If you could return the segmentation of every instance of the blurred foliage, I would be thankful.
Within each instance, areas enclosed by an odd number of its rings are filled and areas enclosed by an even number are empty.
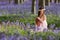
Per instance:
[[[39,39],[40,37],[44,40],[50,39],[47,37],[51,36],[53,39],[53,36],[55,40],[56,39],[60,38],[60,32],[58,33],[54,33],[53,31],[41,32],[32,32],[21,29],[20,26],[12,25],[6,26],[6,28],[3,24],[1,28],[0,26],[0,32],[4,32],[6,35],[7,36],[12,35],[16,35],[17,34],[23,36],[29,37],[30,40],[34,40],[34,38],[35,36],[35,39]]]
[[[22,22],[26,24],[27,23],[34,24],[35,23],[35,19],[37,16],[38,15],[30,14],[19,14],[17,15],[13,14],[15,15],[11,14],[13,15],[8,14],[10,15],[5,16],[7,15],[0,16],[0,22],[5,21],[9,21],[16,22],[17,19],[19,22]],[[55,24],[57,26],[55,27],[60,27],[60,17],[57,15],[52,14],[48,14],[47,16],[47,20],[48,26],[51,24]]]
[[[16,33],[17,34],[21,34],[23,36],[27,36],[27,31],[24,30],[19,27],[21,26],[13,25],[6,25],[6,28],[5,25],[2,25],[2,27],[0,27],[0,32],[5,32],[7,36],[8,35],[11,35],[9,34],[14,35]]]
[[[57,34],[52,31],[50,32],[51,31],[43,32],[38,32],[36,33],[25,30],[21,29],[20,26],[14,25],[7,25],[5,28],[5,25],[2,25],[2,27],[0,27],[0,32],[5,32],[7,36],[8,35],[11,35],[9,34],[13,35],[16,34],[14,33],[19,34],[23,36],[29,37],[30,34],[30,39],[33,40],[34,40],[34,38],[35,36],[37,40],[38,40],[41,36],[43,40],[45,40],[49,37],[47,36],[51,36],[55,38],[55,39],[60,38],[60,33],[57,33]],[[20,14],[18,15],[9,15],[5,16],[7,15],[0,16],[0,20],[1,22],[4,21],[9,21],[7,20],[16,22],[17,19],[19,22],[22,22],[26,24],[27,23],[34,24],[35,23],[35,19],[37,16],[38,15],[30,14]],[[52,24],[56,24],[56,27],[59,27],[60,25],[60,20],[59,16],[53,14],[49,14],[48,16],[47,14],[47,19],[48,25]]]
[[[60,36],[57,35],[60,35],[58,34],[60,33],[56,34],[53,32],[47,31],[49,32],[39,32],[32,34],[32,38],[31,39],[33,40],[34,35],[36,38],[37,39],[39,39],[41,36],[42,40],[49,40],[48,36],[49,37],[50,36],[56,40],[57,39],[58,40],[58,38],[59,36],[60,38]],[[50,37],[50,39],[51,39],[51,38]]]
[[[48,16],[47,14],[47,19],[48,25],[53,24],[57,25],[56,26],[56,27],[60,27],[60,17],[58,15],[50,14]]]

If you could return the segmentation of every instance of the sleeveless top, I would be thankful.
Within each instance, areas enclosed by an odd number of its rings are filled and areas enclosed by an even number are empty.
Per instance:
[[[47,24],[46,17],[45,15],[45,20],[41,22],[43,23],[41,24],[40,24],[39,28],[36,24],[36,31],[44,31],[42,30],[47,29]]]

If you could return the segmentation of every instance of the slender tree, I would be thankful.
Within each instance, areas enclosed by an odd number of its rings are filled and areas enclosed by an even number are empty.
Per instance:
[[[45,4],[46,5],[48,6],[48,0],[44,0],[46,1]]]
[[[56,0],[53,1],[56,3]]]
[[[53,3],[54,3],[55,0],[49,0]]]
[[[20,4],[21,2],[21,0],[20,0]]]
[[[33,15],[34,13],[34,1],[36,0],[32,0],[32,8],[31,11]]]
[[[43,6],[43,0],[38,0],[38,7]]]
[[[60,0],[57,1],[60,3]]]
[[[18,4],[18,0],[14,0],[14,3],[17,4]]]

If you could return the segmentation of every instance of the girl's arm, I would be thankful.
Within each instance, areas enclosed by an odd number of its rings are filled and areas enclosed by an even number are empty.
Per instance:
[[[37,18],[42,24],[42,20],[38,17]]]

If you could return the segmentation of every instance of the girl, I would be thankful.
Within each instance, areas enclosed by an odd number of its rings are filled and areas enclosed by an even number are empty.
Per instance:
[[[35,22],[36,26],[36,30],[37,32],[41,32],[45,29],[47,29],[47,25],[46,16],[44,13],[44,10],[46,10],[42,7],[40,7],[38,12],[38,16],[35,21],[36,23]]]

